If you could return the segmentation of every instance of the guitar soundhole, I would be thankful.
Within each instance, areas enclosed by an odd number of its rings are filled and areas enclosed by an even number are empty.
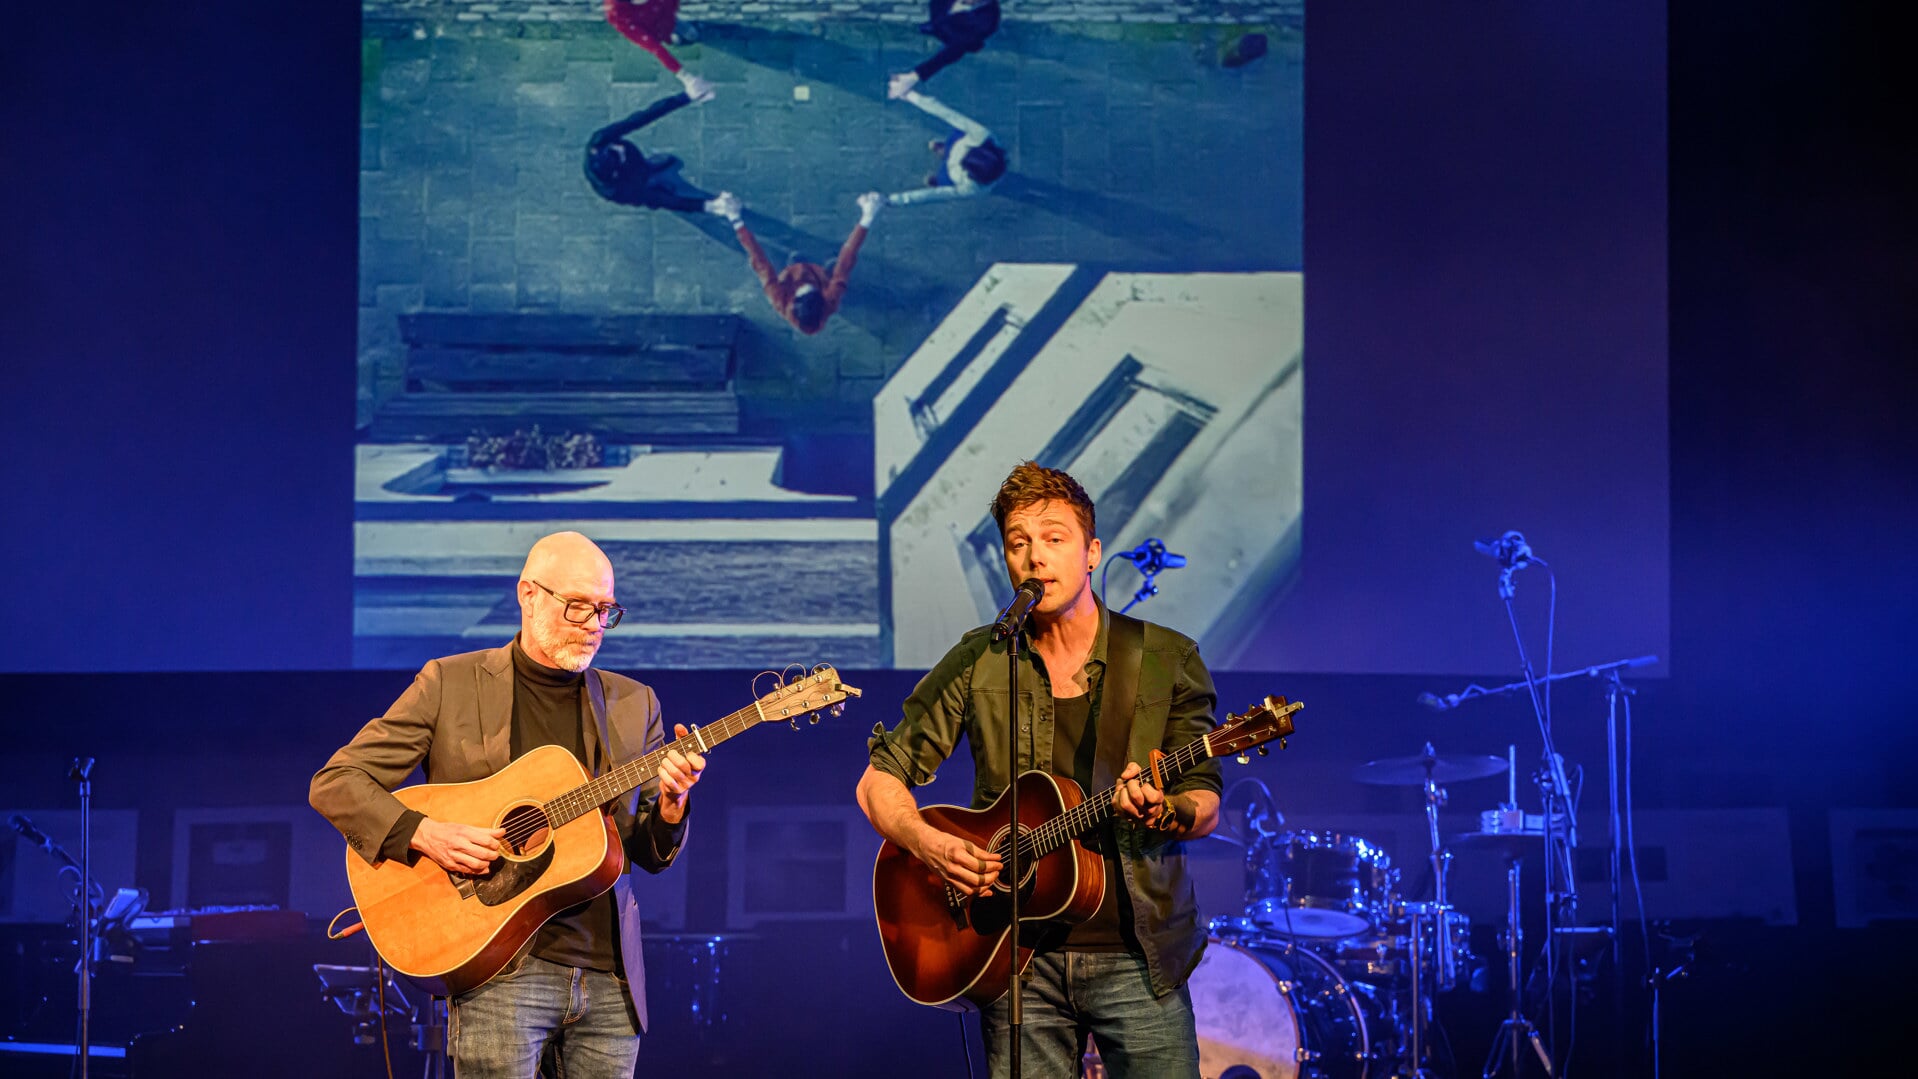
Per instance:
[[[550,821],[538,805],[529,803],[513,806],[500,821],[500,826],[505,829],[508,856],[523,856],[539,850],[546,844],[550,829]]]
[[[1004,861],[1009,861],[1010,844],[1009,837],[1010,829],[1006,828],[994,833],[989,847]],[[1020,865],[1020,887],[1023,895],[1027,886],[1031,882],[1036,871],[1036,859],[1028,858]],[[1001,877],[995,881],[993,887],[1001,894],[1009,891],[1003,872]],[[1020,831],[1021,836],[1029,836],[1033,833],[1031,827],[1022,827]]]

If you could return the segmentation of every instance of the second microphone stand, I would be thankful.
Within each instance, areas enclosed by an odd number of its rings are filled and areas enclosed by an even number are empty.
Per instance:
[[[78,1036],[77,1041],[79,1079],[87,1079],[90,1074],[90,1024],[92,1008],[92,987],[96,909],[93,902],[91,868],[91,773],[96,762],[93,757],[74,758],[70,767],[69,779],[77,784],[81,810],[81,856],[77,905],[81,930],[81,953],[77,974]]]

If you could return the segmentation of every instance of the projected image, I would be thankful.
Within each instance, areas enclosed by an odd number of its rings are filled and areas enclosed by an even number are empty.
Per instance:
[[[606,636],[606,666],[754,667],[802,656],[847,667],[929,666],[963,630],[990,620],[1010,591],[987,506],[1011,466],[1028,459],[1073,472],[1097,502],[1111,601],[1197,638],[1215,667],[1239,664],[1296,570],[1303,505],[1302,8],[1298,3],[1085,4],[940,1],[911,13],[894,4],[573,3],[366,0],[363,6],[360,317],[355,522],[355,665],[398,668],[505,640],[518,626],[512,584],[534,539],[564,528],[589,534],[613,559],[625,619]],[[1152,539],[1189,560],[1149,589],[1123,553]]]

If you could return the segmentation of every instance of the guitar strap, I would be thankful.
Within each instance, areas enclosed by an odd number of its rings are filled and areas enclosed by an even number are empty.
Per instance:
[[[1123,746],[1129,744],[1143,658],[1143,621],[1127,615],[1109,611],[1107,655],[1098,728],[1102,737],[1118,736]],[[1127,757],[1122,754],[1118,759],[1123,762]]]
[[[591,775],[596,776],[603,774],[606,762],[611,758],[612,750],[608,743],[610,735],[604,690],[599,670],[589,668],[585,681],[589,699],[592,727],[588,732],[593,743],[588,747],[590,760],[586,762]]]

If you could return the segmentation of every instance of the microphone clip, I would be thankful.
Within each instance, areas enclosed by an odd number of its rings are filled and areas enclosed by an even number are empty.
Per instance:
[[[1168,569],[1181,568],[1188,564],[1185,556],[1168,551],[1164,542],[1157,537],[1148,539],[1130,551],[1120,552],[1117,557],[1132,562],[1142,574],[1149,578]]]
[[[1495,539],[1474,541],[1474,549],[1497,560],[1500,566],[1499,591],[1501,598],[1509,601],[1515,592],[1512,576],[1516,571],[1530,565],[1547,565],[1544,561],[1535,556],[1522,533],[1512,529]]]

